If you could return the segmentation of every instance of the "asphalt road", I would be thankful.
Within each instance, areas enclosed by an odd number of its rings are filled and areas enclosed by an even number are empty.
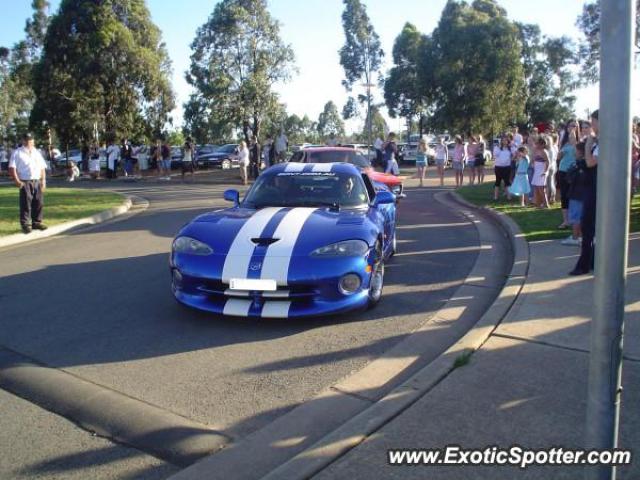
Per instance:
[[[477,232],[460,213],[448,210],[433,199],[434,189],[410,189],[399,210],[399,254],[387,265],[383,300],[376,309],[368,312],[305,321],[247,320],[215,317],[186,309],[175,302],[169,290],[168,257],[171,239],[179,228],[197,214],[226,204],[220,198],[228,186],[199,176],[194,184],[145,182],[113,185],[117,189],[149,199],[149,209],[124,220],[107,223],[67,235],[0,250],[0,345],[40,362],[217,429],[232,439],[238,439],[260,428],[326,388],[365,366],[427,321],[445,303],[469,272],[477,254]],[[449,346],[444,336],[433,355]],[[434,328],[435,345],[443,331]],[[0,458],[7,453],[0,442]],[[13,421],[23,422],[18,413]]]

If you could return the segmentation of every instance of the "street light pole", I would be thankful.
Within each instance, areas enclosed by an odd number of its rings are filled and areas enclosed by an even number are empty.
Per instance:
[[[626,278],[630,189],[631,121],[631,89],[635,0],[601,0],[601,41],[599,139],[597,202],[594,304],[591,330],[586,427],[586,449],[612,449],[617,447],[619,426],[624,308],[624,297]],[[585,480],[616,480],[615,466],[586,466]]]

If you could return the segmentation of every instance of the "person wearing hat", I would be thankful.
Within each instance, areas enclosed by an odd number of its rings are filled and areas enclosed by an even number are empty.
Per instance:
[[[30,233],[32,229],[46,230],[47,226],[42,223],[43,211],[43,194],[46,188],[46,163],[39,151],[35,148],[33,135],[27,132],[23,137],[23,146],[19,148],[12,154],[9,164],[9,174],[20,191],[20,220],[22,231],[26,234]]]

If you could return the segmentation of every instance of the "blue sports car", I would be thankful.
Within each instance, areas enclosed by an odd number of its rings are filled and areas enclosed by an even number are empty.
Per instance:
[[[182,228],[173,241],[170,262],[173,293],[178,301],[191,307],[223,315],[270,318],[292,318],[330,314],[374,306],[380,300],[383,287],[385,261],[396,252],[396,217],[395,196],[383,185],[375,186],[367,175],[360,173],[356,167],[347,163],[319,164],[283,163],[274,166],[263,172],[241,202],[237,190],[227,190],[223,198],[234,203],[234,207],[201,215]]]

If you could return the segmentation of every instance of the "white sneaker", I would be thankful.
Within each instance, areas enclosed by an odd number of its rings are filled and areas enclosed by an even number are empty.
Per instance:
[[[580,246],[583,239],[579,238],[573,238],[572,235],[561,241],[562,246],[563,245],[570,246]]]

